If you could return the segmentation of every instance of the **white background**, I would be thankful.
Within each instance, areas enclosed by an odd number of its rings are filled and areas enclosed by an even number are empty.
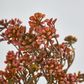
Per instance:
[[[83,37],[84,33],[84,0],[0,0],[0,19],[6,18],[7,19],[16,18],[14,17],[21,19],[25,25],[27,25],[28,28],[28,20],[29,16],[30,16],[36,12],[41,12],[46,14],[47,16],[45,17],[52,18],[50,17],[57,18],[58,20],[56,26],[57,29],[59,34],[60,34],[60,36],[59,40],[62,41],[63,41],[63,39],[66,35],[70,35],[71,34],[77,36],[78,40],[76,44],[74,45],[76,52],[76,57],[74,62],[73,63],[73,64],[69,70],[69,72],[73,72],[72,73],[76,72],[80,70],[82,72],[84,72],[84,35]],[[0,44],[0,69],[4,69],[5,65],[4,64],[5,56],[7,51],[13,49],[11,50],[15,50],[15,48],[14,47],[10,45],[5,45],[7,44],[3,42],[1,43]],[[39,82],[39,84],[46,84],[44,79],[41,79]]]

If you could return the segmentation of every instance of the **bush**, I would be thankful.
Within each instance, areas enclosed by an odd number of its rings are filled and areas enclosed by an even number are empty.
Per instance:
[[[48,84],[77,84],[78,82],[80,83],[84,81],[84,74],[79,72],[77,73],[71,74],[73,73],[67,73],[68,70],[72,64],[74,60],[75,56],[75,52],[73,46],[73,45],[77,40],[77,38],[71,35],[65,37],[64,41],[61,43],[59,43],[58,39],[59,35],[55,27],[55,22],[58,20],[56,19],[50,18],[52,19],[45,19],[45,14],[40,13],[36,13],[32,16],[30,16],[29,21],[29,23],[28,21],[30,27],[28,31],[25,26],[23,26],[21,21],[18,19],[17,18],[9,20],[9,21],[5,19],[6,20],[0,20],[0,42],[5,41],[9,44],[12,44],[17,50],[16,52],[12,51],[8,51],[5,62],[6,66],[4,71],[1,70],[0,73],[0,84],[21,84],[22,81],[25,84],[37,84],[38,81],[41,76],[44,76],[46,79]],[[66,69],[65,67],[66,65]]]

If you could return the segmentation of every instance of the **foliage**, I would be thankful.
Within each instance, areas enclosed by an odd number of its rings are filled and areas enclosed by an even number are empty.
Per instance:
[[[24,84],[37,84],[38,81],[41,76],[44,76],[46,79],[48,84],[76,84],[80,83],[84,81],[84,74],[80,73],[80,72],[72,74],[73,73],[67,73],[67,72],[69,68],[72,64],[74,60],[75,54],[74,47],[73,49],[73,44],[77,41],[76,37],[72,36],[73,35],[66,36],[63,42],[61,43],[60,44],[58,40],[59,34],[57,34],[57,31],[55,27],[55,22],[58,20],[56,19],[50,18],[52,19],[45,19],[45,14],[40,13],[36,13],[32,16],[30,16],[29,21],[29,23],[28,21],[30,27],[28,31],[25,26],[23,26],[21,21],[18,19],[17,18],[9,20],[9,21],[5,19],[1,20],[0,21],[0,42],[5,41],[9,44],[12,44],[17,50],[17,52],[12,51],[8,51],[5,62],[6,66],[4,71],[0,70],[0,84],[21,84],[21,80]]]

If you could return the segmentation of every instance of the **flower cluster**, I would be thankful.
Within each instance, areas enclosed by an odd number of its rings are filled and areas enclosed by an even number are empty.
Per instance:
[[[45,77],[49,80],[50,75],[51,76],[55,77],[56,80],[60,74],[61,75],[62,74],[62,70],[63,66],[60,64],[58,62],[56,58],[52,59],[54,58],[49,58],[47,59],[44,61],[43,61],[42,65],[43,65],[42,69],[43,67]]]
[[[58,36],[59,38],[59,35],[55,27],[55,21],[56,23],[57,19],[49,18],[51,19],[45,19],[45,14],[40,13],[38,12],[31,16],[30,15],[29,22],[28,22],[30,27],[28,31],[26,28],[26,26],[23,26],[21,21],[18,19],[17,18],[9,20],[9,21],[5,19],[6,20],[0,20],[0,42],[5,41],[9,44],[12,44],[17,50],[16,52],[12,51],[12,50],[7,53],[5,62],[6,66],[4,70],[5,71],[0,70],[0,84],[37,84],[40,77],[43,76],[46,78],[48,84],[76,84],[82,82],[84,82],[84,74],[79,72],[78,74],[74,73],[75,74],[70,73],[67,73],[68,70],[72,64],[74,60],[75,56],[75,52],[73,46],[73,42],[74,44],[77,40],[76,37],[75,37],[71,35],[67,36],[62,43],[59,43]]]

